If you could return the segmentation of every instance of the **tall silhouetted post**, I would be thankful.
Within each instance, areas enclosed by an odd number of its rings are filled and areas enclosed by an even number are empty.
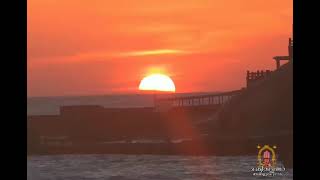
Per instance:
[[[293,59],[293,42],[291,38],[289,38],[288,53],[289,51],[289,60],[292,61]]]
[[[278,69],[280,66],[280,59],[275,59],[276,61],[276,68]]]

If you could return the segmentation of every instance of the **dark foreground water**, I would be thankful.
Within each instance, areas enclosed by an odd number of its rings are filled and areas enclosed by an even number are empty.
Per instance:
[[[287,169],[280,175],[271,177],[253,176],[252,168],[256,167],[256,156],[219,157],[213,156],[200,157],[192,156],[176,156],[154,155],[58,155],[54,156],[30,156],[27,161],[28,175],[28,180],[218,180],[222,179],[229,180],[237,179],[241,180],[260,179],[292,179],[292,169]],[[278,166],[283,166],[279,161]]]

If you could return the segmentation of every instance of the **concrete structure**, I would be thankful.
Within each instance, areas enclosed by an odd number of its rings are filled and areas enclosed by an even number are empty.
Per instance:
[[[276,56],[272,58],[276,61],[276,68],[278,69],[280,66],[280,61],[286,60],[287,61],[292,61],[293,59],[293,42],[291,38],[289,38],[288,49],[288,56]]]
[[[255,72],[253,72],[247,71],[246,82],[247,88],[249,88],[254,86],[263,80],[270,75],[271,75],[272,71],[268,70],[264,71],[263,70],[259,71],[259,70]],[[276,56],[272,58],[276,61],[276,70],[280,69],[281,63],[279,62],[283,61],[287,61],[292,62],[293,60],[293,42],[291,38],[289,38],[288,47],[288,56]]]
[[[265,71],[261,70],[262,71],[257,70],[259,71],[253,72],[247,71],[246,82],[247,88],[253,87],[254,86],[259,82],[269,76],[270,76],[270,75],[272,71],[268,70]]]

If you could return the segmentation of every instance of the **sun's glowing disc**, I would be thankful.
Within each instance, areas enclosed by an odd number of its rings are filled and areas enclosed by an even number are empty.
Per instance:
[[[145,90],[162,91],[166,91],[175,92],[175,87],[174,83],[171,78],[165,75],[161,74],[152,74],[148,76],[147,76],[141,80],[139,87],[140,90]]]

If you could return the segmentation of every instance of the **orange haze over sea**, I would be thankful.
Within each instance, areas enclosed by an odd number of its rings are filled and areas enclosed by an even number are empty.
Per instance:
[[[117,1],[101,0],[28,0],[28,96],[48,96],[81,95],[119,93],[134,93],[139,92],[138,88],[141,80],[150,73],[161,73],[169,76],[174,82],[177,92],[218,91],[235,90],[245,86],[245,76],[246,70],[274,69],[275,65],[272,57],[278,55],[287,55],[287,44],[292,32],[292,0],[271,0],[267,1],[253,0],[186,0],[182,1],[162,0],[121,0]]]

